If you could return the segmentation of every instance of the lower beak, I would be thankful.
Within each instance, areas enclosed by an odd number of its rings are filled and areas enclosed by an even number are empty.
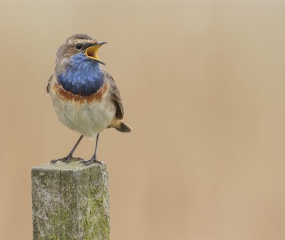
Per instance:
[[[102,42],[100,43],[96,43],[95,45],[88,47],[85,51],[86,56],[104,65],[106,64],[100,60],[98,56],[98,49],[103,45],[107,43],[108,42]]]

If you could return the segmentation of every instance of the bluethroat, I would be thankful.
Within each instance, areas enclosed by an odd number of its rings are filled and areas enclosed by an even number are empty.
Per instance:
[[[98,49],[107,42],[100,42],[86,34],[75,34],[68,38],[64,44],[59,47],[56,54],[56,65],[55,70],[48,82],[47,91],[51,98],[57,116],[62,123],[70,129],[82,134],[75,145],[67,156],[63,158],[52,160],[51,164],[61,161],[67,163],[74,160],[80,160],[85,166],[93,163],[101,163],[97,158],[97,148],[99,139],[99,135],[105,128],[114,128],[121,132],[129,132],[133,129],[122,121],[124,113],[123,107],[119,91],[112,76],[99,65],[106,65],[98,58]],[[73,154],[83,137],[96,138],[95,151],[91,159],[86,161],[80,158],[74,158]]]

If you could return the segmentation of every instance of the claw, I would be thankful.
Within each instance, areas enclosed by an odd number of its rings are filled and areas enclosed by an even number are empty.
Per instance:
[[[69,163],[73,161],[83,161],[83,159],[81,158],[69,156],[66,157],[58,159],[51,160],[50,163],[51,164],[56,164],[54,163],[61,161],[59,162]]]
[[[84,161],[85,160],[81,161],[80,162],[80,163],[86,166],[91,165],[93,163],[103,164],[102,163],[102,162],[97,160],[96,158],[91,158],[90,160]]]

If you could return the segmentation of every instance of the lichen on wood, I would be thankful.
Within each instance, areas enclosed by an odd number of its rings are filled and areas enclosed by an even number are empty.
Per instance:
[[[77,162],[67,163],[57,163],[53,165],[48,164],[37,166],[32,168],[32,190],[33,212],[33,236],[34,240],[48,239],[55,240],[59,239],[64,240],[82,239],[87,240],[106,240],[110,239],[110,229],[108,179],[108,172],[105,164],[94,164],[86,167]]]

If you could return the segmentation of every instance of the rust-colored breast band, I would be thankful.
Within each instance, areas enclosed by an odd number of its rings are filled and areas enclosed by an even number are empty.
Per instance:
[[[100,101],[108,89],[108,84],[106,83],[95,93],[89,96],[83,96],[74,94],[65,90],[59,83],[55,83],[53,87],[53,89],[55,92],[57,96],[66,101],[73,101],[77,102],[82,103],[86,101],[89,103],[90,103],[94,101]]]

